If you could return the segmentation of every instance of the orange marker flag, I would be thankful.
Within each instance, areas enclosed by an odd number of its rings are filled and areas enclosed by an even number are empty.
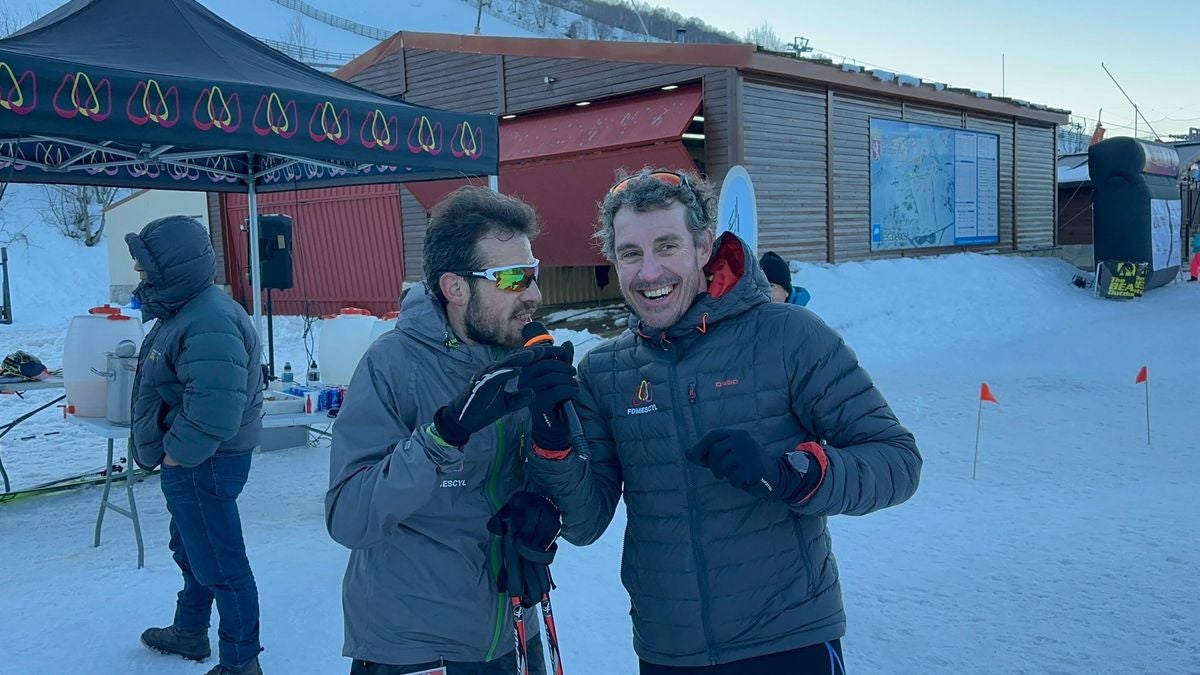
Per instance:
[[[1145,397],[1146,411],[1147,433],[1147,446],[1151,445],[1151,431],[1150,414],[1149,391],[1148,370],[1148,366],[1142,366],[1135,380],[1135,384],[1145,384]]]
[[[998,405],[998,401],[993,394],[989,386],[985,383],[981,383],[979,398],[979,410],[977,420],[977,427],[976,444],[972,476],[973,480],[976,479],[979,454],[982,413],[983,403],[986,401],[994,403]]]

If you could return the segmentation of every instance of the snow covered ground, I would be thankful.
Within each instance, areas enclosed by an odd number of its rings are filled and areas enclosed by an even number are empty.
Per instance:
[[[865,517],[831,519],[849,618],[845,660],[852,673],[1200,673],[1200,545],[1195,534],[1200,505],[1200,443],[1196,423],[1200,284],[1178,284],[1154,291],[1138,302],[1103,301],[1068,283],[1075,270],[1057,260],[957,255],[829,266],[798,265],[795,280],[813,291],[812,308],[843,334],[914,434],[926,459],[921,488],[908,504]],[[156,477],[136,486],[147,550],[146,567],[137,571],[131,526],[119,516],[106,516],[102,547],[90,547],[100,491],[94,488],[0,505],[1,673],[201,673],[207,667],[149,653],[137,643],[142,628],[169,623],[179,577],[167,550],[167,517]],[[260,453],[240,505],[261,596],[264,669],[271,673],[345,673],[339,585],[347,554],[323,531],[322,499],[327,480],[326,446]],[[636,673],[626,597],[617,577],[624,517],[620,511],[606,535],[591,548],[564,546],[555,565],[555,603],[566,671],[574,675]],[[27,254],[12,250],[18,324],[0,327],[0,352],[26,348],[55,365],[67,317],[103,294],[104,256],[38,231]],[[100,465],[103,442],[45,413],[26,425],[30,433],[58,430],[56,435],[22,440],[11,434],[0,449],[16,487]],[[277,361],[304,362],[300,318],[277,321]],[[1001,403],[983,408],[979,478],[971,477],[980,382],[987,382]],[[1150,368],[1153,443],[1147,444],[1143,390],[1133,382],[1142,364]],[[24,401],[0,397],[0,422],[50,395],[37,394]],[[556,335],[584,342],[588,334]]]

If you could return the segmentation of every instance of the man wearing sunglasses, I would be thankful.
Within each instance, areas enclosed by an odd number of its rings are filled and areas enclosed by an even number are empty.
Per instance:
[[[545,552],[557,534],[558,515],[546,499],[509,499],[522,488],[521,465],[533,393],[527,389],[514,390],[523,367],[543,356],[538,350],[523,349],[522,329],[542,301],[530,241],[538,232],[535,212],[521,201],[482,188],[466,187],[450,195],[432,210],[422,252],[427,281],[406,294],[396,328],[375,341],[358,364],[333,429],[325,521],[332,538],[351,550],[343,585],[345,636],[343,654],[352,658],[351,674],[396,675],[429,671],[454,675],[486,675],[517,672],[508,596],[500,591],[501,539],[489,533],[489,519],[507,519],[506,532],[525,532],[521,522],[553,523],[519,544]],[[544,673],[539,636],[532,628],[528,644],[532,673]]]
[[[590,450],[583,458],[564,442],[549,447],[536,436],[528,467],[533,483],[561,509],[564,539],[582,546],[603,534],[623,493],[627,517],[621,578],[630,595],[635,647],[643,675],[711,675],[844,674],[840,640],[845,631],[845,617],[826,517],[842,514],[861,515],[906,501],[917,488],[921,462],[913,436],[900,423],[844,341],[806,308],[770,301],[770,287],[751,250],[732,233],[715,238],[714,193],[710,183],[673,171],[644,171],[617,182],[601,204],[597,240],[616,269],[623,296],[632,310],[627,332],[591,350],[579,366],[578,410]]]

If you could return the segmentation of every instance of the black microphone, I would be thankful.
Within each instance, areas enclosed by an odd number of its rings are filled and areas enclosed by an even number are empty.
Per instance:
[[[573,448],[584,457],[588,456],[587,443],[578,414],[572,400],[563,401],[562,407],[567,419],[569,434]],[[527,349],[541,344],[554,345],[554,339],[542,322],[531,321],[522,328],[522,338]]]

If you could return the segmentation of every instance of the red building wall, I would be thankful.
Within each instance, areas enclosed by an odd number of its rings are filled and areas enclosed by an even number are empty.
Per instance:
[[[272,292],[273,311],[277,315],[323,315],[351,306],[368,309],[377,316],[397,309],[404,276],[404,257],[398,184],[386,184],[272,193],[258,196],[259,214],[287,214],[293,218],[293,289]],[[235,297],[248,308],[252,306],[248,276],[248,240],[244,230],[248,209],[246,195],[230,194],[221,197],[226,249],[226,274]]]

